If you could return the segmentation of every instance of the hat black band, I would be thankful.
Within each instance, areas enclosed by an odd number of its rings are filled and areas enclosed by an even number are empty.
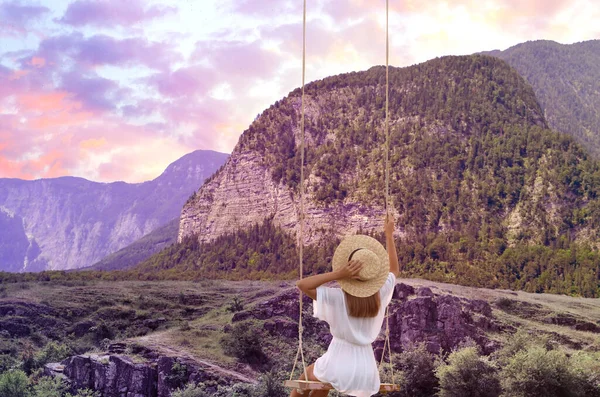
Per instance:
[[[358,251],[364,248],[359,248],[355,250],[350,254],[350,255],[348,259],[348,261],[352,260],[353,255]]]

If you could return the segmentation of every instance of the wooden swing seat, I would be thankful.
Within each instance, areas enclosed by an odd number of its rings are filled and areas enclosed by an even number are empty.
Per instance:
[[[301,391],[310,390],[333,390],[332,384],[320,382],[315,381],[295,380],[286,380],[284,386],[297,389]],[[382,383],[380,386],[380,393],[386,393],[390,392],[399,391],[400,389],[399,385],[387,383]]]

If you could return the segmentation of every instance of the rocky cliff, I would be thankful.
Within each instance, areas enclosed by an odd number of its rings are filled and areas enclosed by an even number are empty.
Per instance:
[[[131,243],[178,216],[185,201],[198,187],[224,163],[228,155],[209,151],[198,151],[185,156],[168,167],[162,175],[152,181],[136,184],[128,184],[123,182],[97,183],[78,178],[68,177],[30,181],[11,179],[0,179],[0,225],[5,226],[0,233],[0,270],[17,271],[30,271],[72,269],[91,265],[111,253]]]
[[[198,234],[200,241],[205,242],[212,240],[220,235],[259,223],[268,218],[272,218],[276,225],[287,231],[294,233],[299,230],[299,204],[297,195],[284,184],[273,181],[272,172],[259,153],[249,150],[235,152],[215,178],[200,189],[199,194],[185,205],[181,214],[179,234],[179,240],[190,234]],[[343,204],[335,207],[322,207],[309,198],[305,204],[306,218],[307,222],[305,228],[306,242],[311,243],[330,233],[334,229],[341,234],[352,233],[360,227],[367,229],[375,229],[380,227],[384,211],[382,206],[370,206],[354,203]]]

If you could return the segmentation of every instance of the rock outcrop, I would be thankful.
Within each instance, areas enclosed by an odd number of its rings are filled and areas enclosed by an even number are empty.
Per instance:
[[[215,392],[220,384],[226,386],[236,383],[254,381],[232,371],[214,369],[213,365],[199,363],[189,359],[163,356],[144,362],[135,362],[126,355],[110,354],[75,355],[59,363],[52,363],[45,366],[44,373],[48,376],[59,376],[66,379],[73,390],[86,388],[100,392],[103,397],[170,397],[173,390],[183,386],[189,382],[208,384],[206,392]]]
[[[488,303],[484,301],[463,299],[450,295],[436,295],[428,288],[421,287],[416,290],[416,297],[399,302],[395,302],[391,305],[389,322],[390,328],[390,342],[393,351],[399,352],[417,343],[424,343],[430,352],[435,353],[442,351],[448,352],[468,339],[472,339],[482,348],[483,352],[489,354],[500,346],[489,339],[485,333],[489,331],[500,331],[506,328],[493,317],[491,309]],[[396,290],[404,289],[401,283],[397,285]]]
[[[447,352],[470,339],[479,345],[484,353],[490,353],[499,348],[498,344],[487,337],[486,332],[497,332],[512,329],[494,318],[490,305],[487,301],[466,299],[444,294],[435,294],[430,288],[422,287],[415,289],[411,286],[401,283],[397,283],[389,312],[390,339],[393,352],[400,352],[418,343],[424,343],[429,351],[437,354],[440,350]],[[265,320],[262,325],[269,333],[281,335],[288,338],[297,338],[299,313],[298,294],[295,289],[290,289],[277,296],[259,304],[249,310],[236,313],[231,322],[237,322],[250,319]],[[326,347],[331,339],[327,324],[312,317],[312,300],[305,296],[303,302],[303,324],[307,336],[314,337],[316,341]],[[380,354],[384,337],[383,332],[374,345],[375,351]]]

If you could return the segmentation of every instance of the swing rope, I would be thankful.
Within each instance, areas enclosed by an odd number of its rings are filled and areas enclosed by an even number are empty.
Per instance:
[[[302,59],[302,85],[301,108],[301,149],[300,182],[300,228],[298,241],[299,249],[299,275],[300,281],[303,277],[303,254],[304,218],[305,214],[304,207],[304,162],[305,140],[305,122],[304,124],[305,112],[304,106],[305,102],[305,69],[306,47],[306,0],[303,0],[303,36]],[[298,356],[301,356],[305,380],[308,380],[306,368],[306,364],[303,352],[303,323],[302,319],[303,309],[303,294],[301,290],[299,293],[299,325],[298,329],[299,339],[299,344],[292,370],[290,374],[290,380],[292,380],[293,374],[298,360]]]
[[[299,278],[303,279],[303,244],[305,211],[304,210],[304,194],[305,190],[304,183],[305,136],[305,70],[306,48],[306,0],[303,0],[303,36],[302,59],[302,83],[301,106],[301,137],[300,194],[299,235],[297,239],[299,247]],[[386,0],[386,109],[385,132],[386,136],[385,147],[385,203],[386,217],[389,217],[389,117],[389,37],[388,30],[389,0]],[[301,357],[305,380],[308,380],[306,368],[306,364],[303,352],[303,294],[300,290],[299,295],[299,327],[298,325],[299,342],[298,349],[294,361],[289,380],[291,381],[298,362],[298,358]],[[392,384],[395,384],[393,368],[391,347],[389,335],[389,305],[385,313],[386,325],[385,338],[379,367],[381,372],[385,355],[386,346],[387,346],[390,366]]]
[[[389,187],[390,165],[389,157],[390,145],[389,122],[389,35],[388,31],[389,23],[389,0],[386,0],[386,106],[385,133],[386,137],[385,144],[385,199],[386,221],[390,216],[389,193]],[[385,339],[379,366],[380,373],[383,366],[383,362],[385,354],[386,344],[388,348],[388,356],[389,360],[392,384],[395,384],[391,347],[389,336],[389,304],[386,308],[385,318],[386,320]]]

